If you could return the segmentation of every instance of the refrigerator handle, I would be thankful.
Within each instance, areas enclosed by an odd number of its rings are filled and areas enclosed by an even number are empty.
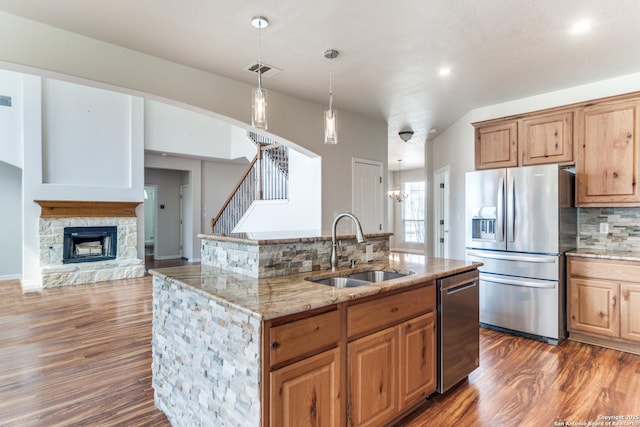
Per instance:
[[[507,223],[510,228],[509,232],[507,234],[509,241],[514,242],[516,238],[516,219],[515,192],[515,185],[513,176],[509,176],[508,179],[507,190],[508,198],[510,206],[507,207]]]
[[[504,206],[505,192],[504,177],[500,177],[499,180],[498,187],[497,202],[496,229],[495,231],[497,235],[495,240],[499,242],[504,242],[504,233],[505,229],[504,224]]]

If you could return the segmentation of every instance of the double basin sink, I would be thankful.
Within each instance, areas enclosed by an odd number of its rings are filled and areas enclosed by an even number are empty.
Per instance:
[[[354,273],[339,277],[333,277],[314,280],[310,280],[313,282],[338,288],[361,286],[407,276],[409,274],[379,270],[375,270],[373,271],[366,271]]]

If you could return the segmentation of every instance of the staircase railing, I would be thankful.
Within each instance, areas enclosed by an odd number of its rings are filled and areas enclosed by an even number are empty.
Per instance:
[[[216,216],[211,221],[212,233],[217,234],[230,234],[233,229],[255,200],[279,200],[288,198],[288,147],[275,143],[270,139],[248,131],[248,136],[259,148],[256,156],[252,161],[240,179]]]

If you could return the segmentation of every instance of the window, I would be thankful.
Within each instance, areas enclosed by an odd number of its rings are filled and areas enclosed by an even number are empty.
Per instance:
[[[403,192],[409,196],[402,202],[402,213],[403,241],[407,243],[425,243],[425,184],[422,180],[421,182],[407,182],[403,184]]]

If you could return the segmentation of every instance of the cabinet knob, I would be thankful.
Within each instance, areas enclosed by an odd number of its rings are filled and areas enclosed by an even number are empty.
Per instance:
[[[274,351],[275,350],[280,347],[280,343],[276,341],[274,341],[273,343],[272,341],[271,347]]]
[[[618,178],[618,173],[614,171],[612,175],[613,175],[613,178]]]

